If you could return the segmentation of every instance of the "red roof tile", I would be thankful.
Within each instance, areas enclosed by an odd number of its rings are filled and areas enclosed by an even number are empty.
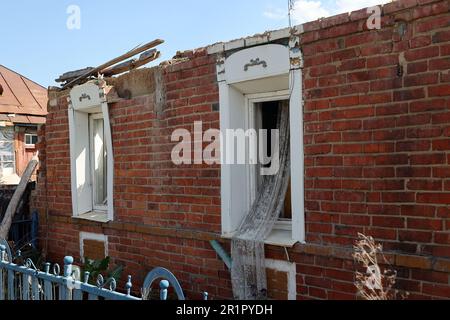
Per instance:
[[[1,65],[0,66],[0,87],[2,87],[3,92],[0,96],[0,114],[15,114],[18,116],[9,118],[10,122],[21,123],[34,123],[38,124],[44,121],[43,117],[47,116],[47,89],[21,75]]]

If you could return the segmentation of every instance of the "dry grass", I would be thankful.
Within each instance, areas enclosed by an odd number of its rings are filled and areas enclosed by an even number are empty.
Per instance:
[[[357,263],[367,271],[364,273],[356,272],[356,278],[355,285],[358,290],[358,295],[365,300],[388,300],[405,299],[408,294],[406,293],[400,294],[400,292],[394,288],[397,280],[397,272],[390,268],[385,268],[383,271],[379,264],[390,265],[383,253],[383,248],[381,244],[376,243],[374,239],[359,233],[359,239],[354,246],[354,252],[353,257],[356,263]]]

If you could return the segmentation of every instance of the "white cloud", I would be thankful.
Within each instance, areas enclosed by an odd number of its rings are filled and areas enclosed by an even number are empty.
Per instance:
[[[324,5],[323,1],[317,0],[318,1],[310,0],[297,0],[294,4],[292,15],[293,23],[298,24],[315,20],[320,18],[361,9],[391,2],[393,0],[334,0],[328,5]],[[279,8],[270,8],[264,12],[264,16],[270,19],[277,20],[281,20],[287,18],[287,11]]]
[[[315,20],[319,18],[324,17],[330,16],[330,12],[325,8],[323,6],[321,1],[315,1],[299,0],[295,2],[292,14],[293,23],[297,24]]]
[[[337,14],[342,13],[349,12],[365,8],[383,4],[390,2],[392,1],[390,0],[340,0],[336,0],[336,10],[332,13]]]

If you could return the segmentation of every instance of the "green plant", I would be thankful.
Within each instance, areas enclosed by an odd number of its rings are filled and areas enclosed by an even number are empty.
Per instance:
[[[122,275],[123,270],[123,266],[118,266],[110,270],[110,262],[111,260],[109,256],[101,260],[93,260],[85,257],[85,263],[82,267],[82,277],[84,277],[85,272],[89,272],[89,279],[88,284],[96,285],[97,278],[101,274],[103,276],[107,275],[106,282],[113,278],[118,282]]]

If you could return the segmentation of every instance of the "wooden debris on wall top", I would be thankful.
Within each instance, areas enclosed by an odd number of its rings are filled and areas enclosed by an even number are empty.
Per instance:
[[[62,89],[66,89],[85,82],[100,74],[108,77],[127,72],[145,65],[159,58],[160,52],[153,48],[165,42],[159,38],[153,41],[132,50],[97,67],[90,67],[83,69],[65,73],[55,80],[57,82],[62,83]],[[139,54],[140,54],[139,58],[132,58]],[[131,60],[124,61],[124,60],[129,59]]]

